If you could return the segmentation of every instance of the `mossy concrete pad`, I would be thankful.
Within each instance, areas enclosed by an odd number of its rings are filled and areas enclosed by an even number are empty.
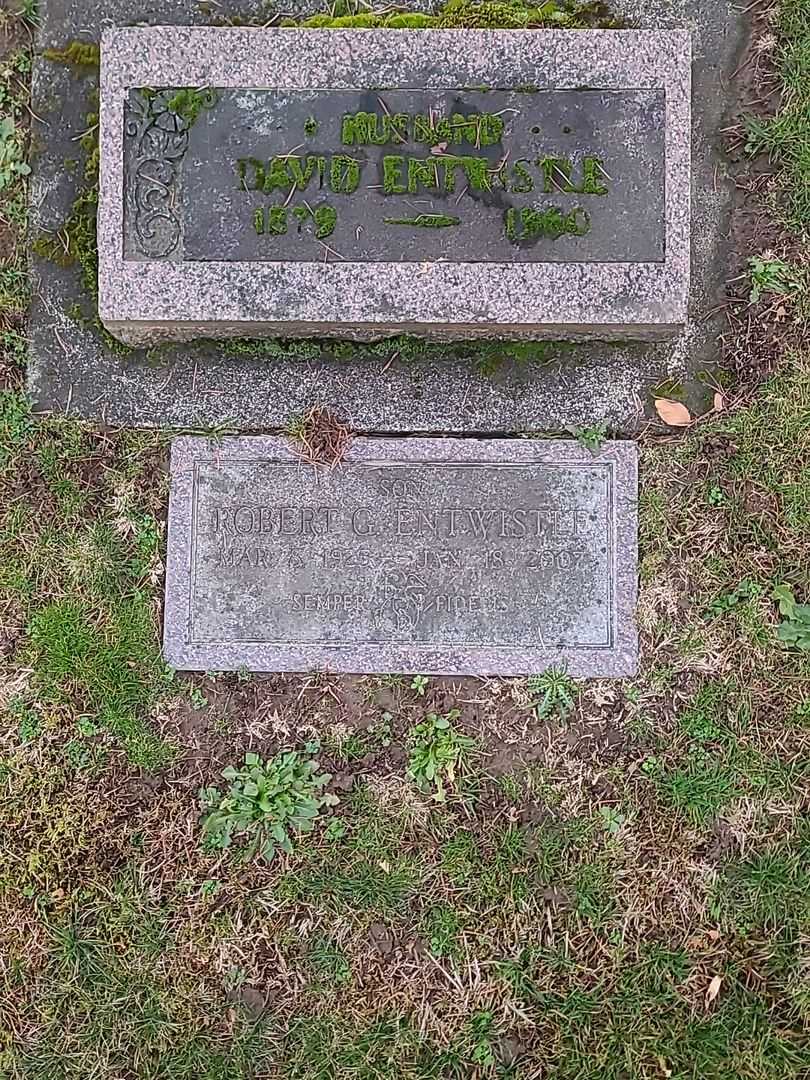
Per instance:
[[[81,265],[52,257],[79,194],[92,186],[78,139],[96,126],[98,73],[40,57],[35,64],[33,108],[36,115],[32,234],[48,257],[34,257],[35,295],[31,322],[30,388],[37,406],[115,424],[234,427],[241,430],[278,428],[315,403],[328,406],[355,430],[375,432],[508,432],[556,430],[602,423],[617,431],[635,431],[654,389],[667,379],[684,383],[688,394],[702,392],[693,375],[716,365],[718,325],[705,317],[719,296],[731,191],[717,147],[727,105],[722,79],[734,70],[741,37],[740,20],[724,5],[682,0],[641,5],[625,0],[615,6],[640,28],[690,29],[693,49],[692,258],[690,313],[685,329],[670,342],[643,344],[627,342],[501,346],[497,341],[475,346],[427,347],[409,341],[351,347],[315,341],[201,341],[128,351],[100,329],[96,302],[89,289],[94,277],[93,250],[81,251]],[[138,22],[199,24],[210,20],[194,2],[158,0],[148,6],[121,0],[43,0],[39,49],[60,49],[74,39],[98,40],[101,28]],[[248,3],[217,5],[217,19],[261,19],[262,13]]]
[[[215,440],[183,436],[173,443],[168,537],[164,648],[168,663],[183,670],[301,671],[525,674],[562,664],[575,676],[619,676],[635,674],[637,646],[635,626],[637,449],[633,441],[606,443],[598,454],[564,440],[355,439],[341,462],[331,469],[306,463],[288,440],[261,436]]]

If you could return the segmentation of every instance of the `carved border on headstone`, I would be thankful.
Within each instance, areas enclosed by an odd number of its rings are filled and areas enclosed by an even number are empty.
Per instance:
[[[166,258],[177,251],[182,235],[176,190],[182,161],[188,147],[190,126],[192,122],[171,107],[172,96],[178,92],[171,90],[155,91],[140,89],[131,92],[125,105],[125,137],[132,143],[133,160],[128,182],[127,201],[133,215],[135,236],[139,253],[150,258]]]

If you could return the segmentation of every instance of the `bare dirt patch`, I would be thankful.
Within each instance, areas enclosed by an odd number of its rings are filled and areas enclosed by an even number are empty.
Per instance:
[[[771,210],[775,186],[779,181],[779,166],[764,153],[752,159],[747,152],[749,121],[768,122],[776,116],[783,101],[783,89],[777,65],[778,37],[776,31],[776,5],[759,5],[751,9],[751,31],[748,43],[734,76],[739,105],[737,114],[723,133],[725,149],[735,174],[736,198],[731,220],[725,308],[729,328],[722,338],[724,361],[743,384],[755,383],[774,369],[787,348],[802,345],[806,337],[806,326],[796,320],[789,301],[782,296],[767,296],[758,303],[752,302],[750,292],[750,258],[761,253],[797,266],[808,266],[807,248],[801,237],[789,232],[775,219]]]

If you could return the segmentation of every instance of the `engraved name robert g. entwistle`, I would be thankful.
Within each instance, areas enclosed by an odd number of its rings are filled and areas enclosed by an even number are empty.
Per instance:
[[[354,536],[379,535],[385,533],[399,537],[467,538],[485,540],[538,538],[551,535],[577,537],[589,515],[581,509],[552,506],[501,509],[489,507],[449,507],[427,510],[407,505],[389,507],[382,511],[369,507],[360,507],[348,511],[332,506],[258,506],[247,504],[230,508],[213,508],[210,531],[223,536],[265,535],[270,536],[322,536],[345,531]]]

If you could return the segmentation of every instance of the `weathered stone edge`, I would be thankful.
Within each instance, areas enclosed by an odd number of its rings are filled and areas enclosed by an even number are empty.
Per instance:
[[[570,440],[382,439],[360,438],[352,441],[346,462],[397,460],[483,461],[516,463],[612,463],[614,472],[615,643],[613,649],[553,648],[496,649],[415,646],[395,644],[389,646],[301,644],[287,646],[242,644],[207,646],[189,644],[191,529],[193,509],[193,464],[201,454],[209,455],[213,448],[224,461],[239,457],[300,461],[290,440],[264,436],[229,437],[218,440],[183,435],[172,444],[164,626],[164,655],[167,663],[180,670],[324,671],[350,673],[388,673],[526,675],[554,665],[564,665],[571,675],[585,677],[618,677],[635,675],[637,663],[637,635],[634,619],[637,588],[637,445],[629,441],[606,441],[597,455]]]

